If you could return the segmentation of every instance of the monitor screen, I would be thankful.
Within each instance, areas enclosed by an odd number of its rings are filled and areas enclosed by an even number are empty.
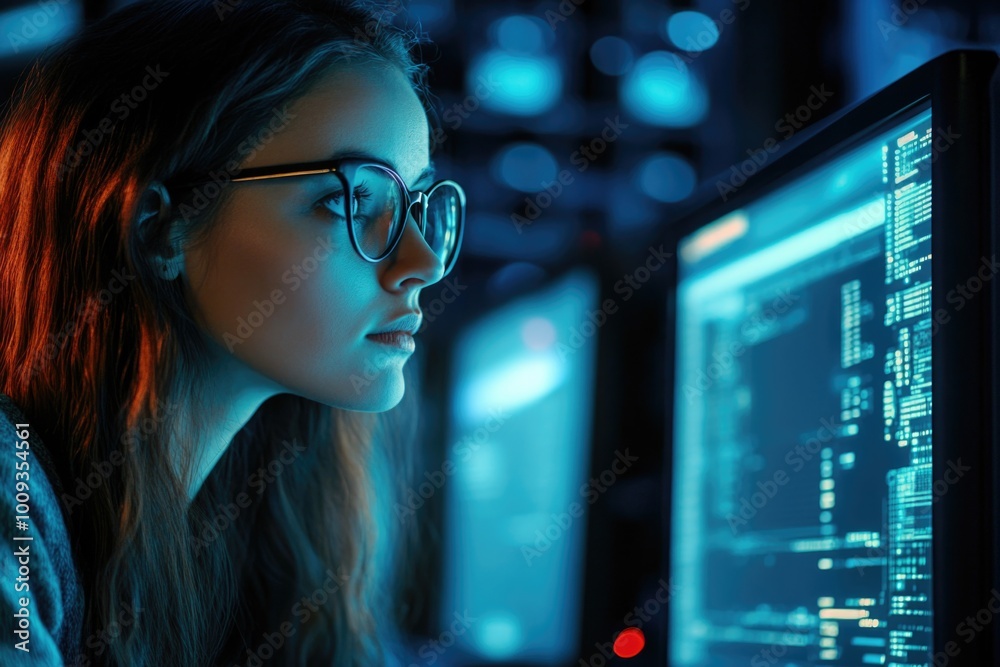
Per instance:
[[[932,641],[931,531],[932,483],[932,416],[931,338],[937,331],[931,316],[931,164],[937,154],[929,102],[901,113],[782,181],[777,186],[684,237],[679,245],[669,574],[678,588],[670,609],[670,666],[928,665]]]
[[[516,299],[458,333],[452,367],[453,382],[447,455],[440,468],[447,477],[443,543],[443,583],[439,622],[443,635],[435,648],[421,657],[442,658],[444,664],[461,664],[459,652],[477,663],[559,664],[572,658],[578,650],[588,500],[586,483],[590,473],[590,434],[598,331],[587,315],[598,306],[599,286],[595,273],[581,268],[566,274],[542,290]],[[455,645],[460,651],[438,656],[438,648]]]

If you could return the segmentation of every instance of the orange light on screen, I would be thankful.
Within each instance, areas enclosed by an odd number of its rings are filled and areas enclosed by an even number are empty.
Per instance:
[[[638,628],[634,627],[630,627],[623,630],[617,637],[614,642],[613,649],[616,655],[623,658],[630,658],[635,656],[643,649],[645,642],[643,632]]]

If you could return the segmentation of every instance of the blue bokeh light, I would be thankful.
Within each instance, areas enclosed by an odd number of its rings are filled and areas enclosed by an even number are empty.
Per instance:
[[[500,50],[491,50],[476,58],[469,70],[467,84],[470,91],[479,87],[490,92],[482,95],[481,103],[485,107],[503,113],[525,116],[537,115],[550,109],[562,95],[563,77],[558,63],[553,57],[516,55]]]
[[[704,85],[679,57],[664,51],[654,51],[640,58],[630,73],[622,80],[621,95],[630,112],[641,121],[653,125],[671,127],[690,127],[702,121],[707,113],[709,104],[708,93]]]
[[[496,365],[466,385],[463,392],[463,401],[460,405],[461,416],[469,421],[484,420],[498,407],[512,413],[536,403],[557,389],[565,381],[566,370],[555,351],[551,349],[535,354],[527,354]]]
[[[505,611],[497,611],[489,614],[480,622],[476,638],[477,643],[483,654],[495,660],[507,658],[516,654],[517,650],[521,648],[523,641],[523,635],[519,620],[515,615]]]
[[[499,20],[494,25],[495,34],[498,46],[510,53],[532,55],[542,54],[552,41],[552,31],[537,17],[522,15],[512,15]]]
[[[720,35],[719,28],[715,22],[703,13],[695,11],[682,11],[672,15],[667,22],[666,28],[668,37],[673,44],[682,49],[689,52],[698,52],[707,50],[717,43]]]
[[[558,167],[556,161],[551,152],[538,144],[523,142],[509,145],[498,154],[494,161],[494,173],[497,180],[510,187],[523,192],[537,192],[543,190],[543,182],[550,183],[556,179]]]
[[[82,23],[82,9],[80,1],[52,3],[44,7],[41,3],[33,3],[0,12],[0,26],[7,38],[0,48],[0,56],[7,57],[20,54],[39,51],[70,36],[79,29]]]
[[[596,68],[603,73],[612,76],[619,76],[625,74],[631,67],[635,59],[632,46],[628,42],[621,38],[613,36],[607,36],[599,39],[593,44],[590,50],[590,58]]]
[[[649,157],[640,165],[637,176],[640,189],[646,194],[656,200],[667,203],[678,202],[688,197],[694,190],[697,183],[697,178],[695,170],[688,160],[678,154],[669,152],[662,152]]]

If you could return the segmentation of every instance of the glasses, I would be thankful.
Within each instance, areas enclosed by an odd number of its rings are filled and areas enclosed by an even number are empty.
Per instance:
[[[346,222],[353,247],[363,259],[377,263],[393,252],[401,237],[411,211],[425,241],[444,266],[444,277],[450,273],[458,257],[464,229],[466,197],[462,187],[450,180],[438,181],[425,191],[409,190],[398,173],[386,164],[364,158],[342,158],[342,159],[251,168],[237,172],[230,182],[242,182],[332,173],[338,178],[340,189],[324,197],[323,205]],[[169,186],[173,188],[187,188],[218,181],[211,179],[202,179]]]

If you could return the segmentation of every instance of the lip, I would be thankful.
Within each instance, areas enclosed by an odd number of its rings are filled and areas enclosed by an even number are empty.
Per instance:
[[[422,313],[419,311],[411,311],[396,319],[390,322],[368,335],[370,336],[393,332],[404,332],[412,336],[416,334],[419,330],[422,322]]]
[[[378,334],[368,334],[366,338],[379,344],[400,349],[407,352],[415,352],[415,341],[412,335],[406,331],[392,331]]]

